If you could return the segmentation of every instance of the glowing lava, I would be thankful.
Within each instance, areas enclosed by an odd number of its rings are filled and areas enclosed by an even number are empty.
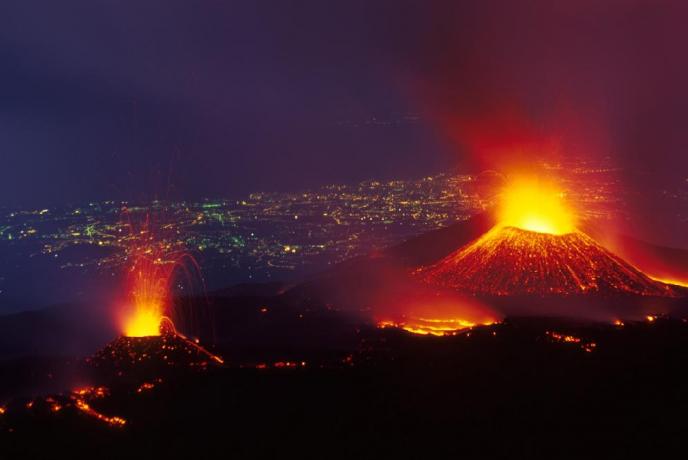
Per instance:
[[[146,305],[144,306],[136,306],[141,309],[135,313],[127,322],[125,325],[125,335],[131,337],[136,337],[155,336],[160,334],[159,329],[162,317],[158,312],[158,305]]]
[[[130,337],[157,336],[161,334],[161,324],[170,306],[171,284],[175,270],[180,264],[185,255],[169,255],[164,260],[161,256],[155,255],[155,251],[149,250],[135,258],[135,262],[128,275],[128,281],[130,288],[130,292],[128,304],[122,323],[123,334]]]
[[[167,301],[169,280],[171,273],[170,265],[141,256],[137,260],[129,275],[131,286],[131,297],[132,305],[123,323],[124,335],[132,337],[155,336],[160,335],[160,325]]]
[[[670,286],[655,281],[604,248],[582,232],[577,231],[561,235],[544,234],[512,227],[497,226],[481,237],[430,266],[419,269],[414,273],[427,284],[453,289],[460,292],[494,296],[529,295],[576,295],[596,293],[605,294],[630,294],[648,296],[671,297],[677,295]]]
[[[478,323],[462,319],[454,318],[441,319],[431,318],[409,318],[400,322],[386,320],[380,321],[376,324],[380,328],[398,328],[414,334],[423,335],[445,336],[458,334],[461,330],[470,329],[478,325]],[[490,325],[496,322],[488,319],[480,325]]]
[[[459,292],[491,296],[535,295],[539,296],[597,294],[629,294],[647,296],[674,297],[678,293],[669,285],[653,280],[630,264],[606,249],[584,233],[576,229],[576,216],[573,210],[564,203],[564,193],[554,183],[521,177],[511,181],[503,190],[497,214],[498,224],[479,238],[432,265],[415,270],[415,275],[427,284],[451,289]]]
[[[498,222],[501,227],[514,227],[535,232],[558,235],[566,234],[575,231],[576,220],[575,213],[564,202],[565,193],[552,183],[530,178],[520,177],[510,181],[500,194],[500,201],[498,209]]]
[[[688,288],[688,281],[666,278],[662,278],[653,276],[649,276],[654,280],[663,283],[676,286]]]
[[[108,388],[103,387],[87,387],[74,390],[72,394],[71,398],[76,408],[87,415],[95,418],[112,426],[119,427],[125,426],[126,422],[124,418],[116,416],[107,416],[94,409],[89,402],[96,399],[103,398],[109,394]],[[61,408],[56,410],[55,407],[60,407],[53,405],[51,409],[55,412],[59,411]]]

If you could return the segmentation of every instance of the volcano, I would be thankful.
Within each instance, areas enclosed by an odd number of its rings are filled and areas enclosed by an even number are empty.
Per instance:
[[[108,344],[91,357],[87,359],[87,363],[101,375],[135,380],[144,377],[158,376],[162,373],[177,372],[190,369],[205,370],[210,367],[221,366],[224,362],[219,356],[212,354],[195,341],[183,336],[172,329],[162,327],[160,335],[137,337],[121,336]]]
[[[498,225],[478,239],[455,251],[436,263],[416,270],[414,275],[428,284],[477,295],[492,296],[602,295],[631,295],[669,297],[675,297],[679,295],[674,287],[654,280],[603,247],[586,234],[577,230],[562,234],[545,233],[508,226]]]

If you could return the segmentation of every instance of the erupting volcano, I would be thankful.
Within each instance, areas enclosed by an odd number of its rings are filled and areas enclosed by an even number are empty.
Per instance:
[[[166,367],[181,368],[198,368],[205,369],[208,364],[223,364],[222,358],[211,353],[200,345],[198,339],[192,340],[177,331],[172,320],[172,283],[178,270],[182,270],[190,280],[192,276],[188,269],[189,264],[198,269],[196,262],[188,253],[181,251],[166,255],[160,246],[153,245],[137,252],[134,258],[134,263],[128,273],[128,281],[130,289],[127,307],[123,310],[122,327],[123,335],[112,342],[89,359],[90,363],[101,370],[109,369],[113,375],[122,376],[129,373],[137,375],[148,372],[152,376]]]
[[[176,260],[167,261],[160,258],[141,255],[137,259],[129,274],[131,288],[130,305],[123,321],[123,331],[125,336],[134,337],[155,336],[160,335],[160,328],[169,300],[170,281],[176,265]]]
[[[190,369],[204,370],[210,366],[222,365],[224,362],[222,358],[210,352],[199,344],[198,341],[191,340],[176,331],[170,321],[163,321],[156,336],[134,337],[122,336],[108,344],[87,360],[92,367],[97,368],[100,374],[105,375],[110,379],[115,378],[122,380],[137,380],[158,378],[172,371],[178,372]]]
[[[177,252],[170,254],[165,254],[154,246],[134,254],[134,263],[128,272],[127,281],[129,288],[128,297],[122,312],[121,325],[124,336],[135,337],[157,336],[161,334],[161,327],[164,320],[171,324],[172,296],[172,285],[178,270],[183,271],[190,284],[193,277],[189,270],[191,266],[199,273],[198,266],[193,258],[185,252]]]
[[[555,187],[535,181],[519,180],[511,183],[503,192],[498,212],[498,224],[480,238],[457,250],[435,264],[416,270],[415,275],[430,285],[453,289],[463,292],[487,296],[550,295],[577,295],[594,293],[606,295],[617,294],[672,297],[678,295],[672,287],[652,279],[603,247],[577,228],[575,213],[563,203],[564,194]]]

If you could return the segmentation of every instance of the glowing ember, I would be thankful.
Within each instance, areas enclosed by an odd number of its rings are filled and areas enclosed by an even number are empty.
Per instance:
[[[573,343],[580,343],[581,339],[577,337],[569,335],[562,334],[554,332],[547,331],[546,334],[548,335],[556,341],[562,342]]]
[[[408,320],[400,322],[385,320],[377,322],[377,327],[382,328],[398,328],[414,334],[423,335],[431,335],[438,336],[455,335],[462,330],[472,328],[478,325],[478,323],[461,319],[452,318],[446,319],[418,318],[409,318]],[[495,324],[492,320],[481,323],[483,325]]]
[[[596,349],[597,345],[595,342],[584,342],[581,338],[574,336],[551,331],[546,331],[546,335],[553,341],[563,343],[577,344],[584,352],[590,353]]]
[[[272,365],[276,368],[288,368],[305,367],[307,362],[303,361],[298,362],[286,361],[278,361],[280,362],[276,362]]]
[[[554,185],[543,182],[536,179],[518,178],[509,183],[501,192],[498,214],[498,221],[500,226],[509,226],[540,233],[559,235],[575,231],[576,218],[574,213],[564,202],[564,193]]]
[[[108,389],[105,387],[99,386],[101,387],[87,387],[74,389],[72,392],[74,395],[84,397],[82,396],[87,396],[93,398],[103,398],[108,395]]]
[[[155,387],[155,383],[147,382],[142,383],[137,389],[137,393],[141,393],[145,391],[151,390]]]
[[[50,406],[50,410],[53,412],[59,412],[63,407],[60,403],[53,398],[53,397],[50,396],[45,398],[46,404],[47,402]]]

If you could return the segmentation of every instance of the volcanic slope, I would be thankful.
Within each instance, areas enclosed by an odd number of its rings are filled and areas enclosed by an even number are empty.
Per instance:
[[[190,369],[201,370],[224,364],[222,358],[211,353],[195,342],[169,329],[162,329],[159,336],[132,337],[122,336],[111,342],[86,361],[91,368],[97,371],[98,375],[102,377],[136,380],[142,377],[149,377],[158,376],[162,373],[176,372]]]
[[[476,240],[457,250],[435,264],[416,270],[413,274],[428,284],[474,294],[490,296],[546,295],[575,295],[588,294],[615,295],[620,294],[650,296],[674,297],[678,293],[670,286],[653,280],[628,263],[607,250],[587,235],[579,231],[558,235],[535,232],[507,226],[497,226]]]

